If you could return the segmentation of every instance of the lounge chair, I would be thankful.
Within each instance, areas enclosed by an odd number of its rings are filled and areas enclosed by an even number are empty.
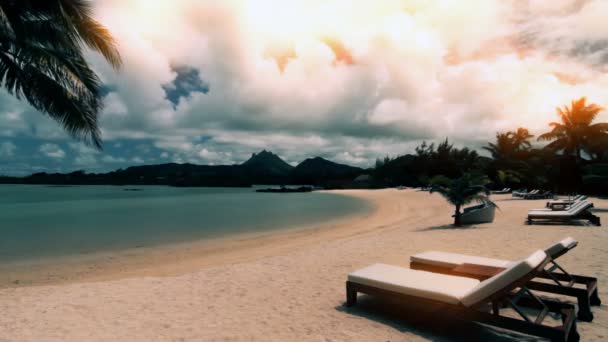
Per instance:
[[[599,226],[601,225],[600,218],[594,215],[589,211],[593,206],[593,204],[587,201],[580,201],[571,206],[568,210],[559,211],[547,209],[534,209],[528,211],[527,223],[532,224],[536,222],[555,223],[570,223],[577,220],[588,220],[593,224]]]
[[[525,195],[538,193],[539,190],[535,189],[531,191],[528,192],[526,189],[522,189],[514,191],[512,193],[513,198],[514,197],[524,197]]]
[[[526,259],[515,263],[501,272],[481,282],[476,279],[434,273],[381,264],[372,265],[349,274],[346,284],[346,306],[356,305],[358,293],[404,300],[405,305],[423,305],[427,307],[437,308],[439,317],[449,317],[455,319],[470,321],[527,334],[551,339],[553,341],[579,341],[579,336],[576,329],[575,309],[573,305],[554,301],[541,300],[525,286],[550,260],[545,253],[539,250]],[[556,326],[542,323],[550,312],[561,316],[562,325]],[[512,307],[520,317],[501,315],[500,310],[505,305]],[[523,306],[541,310],[536,318],[531,318],[522,310]],[[488,310],[491,303],[492,313]]]
[[[535,193],[531,193],[533,192],[524,195],[523,198],[526,199],[543,199],[554,198],[554,194],[552,192],[548,191],[541,192],[537,191]]]
[[[552,200],[547,202],[546,205],[547,208],[551,208],[553,210],[563,210],[572,205],[575,203],[582,201],[587,200],[587,196],[582,195],[578,195],[574,197],[569,199],[564,199]]]
[[[492,194],[507,194],[511,192],[511,189],[509,188],[503,188],[502,190],[492,191]]]
[[[579,309],[578,318],[583,321],[593,321],[591,306],[600,305],[601,301],[598,295],[597,278],[586,276],[570,274],[555,260],[577,246],[578,242],[572,238],[568,237],[549,247],[545,251],[550,258],[549,267],[535,275],[535,279],[528,282],[526,286],[532,290],[574,297],[577,299]],[[427,251],[410,257],[410,268],[451,275],[470,277],[483,280],[498,270],[511,266],[513,261],[504,260],[437,251]],[[480,266],[473,272],[465,273],[459,270],[464,264]],[[550,283],[538,281],[541,279],[551,280]],[[585,287],[577,287],[577,285]]]
[[[579,210],[580,207],[586,207],[586,209],[590,209],[594,207],[593,203],[591,203],[585,200],[581,201],[578,201],[574,202],[570,205],[569,205],[562,207],[556,206],[547,208],[547,207],[544,208],[540,208],[530,209],[529,212],[538,213],[543,213],[555,211],[560,212],[570,211],[574,211]]]

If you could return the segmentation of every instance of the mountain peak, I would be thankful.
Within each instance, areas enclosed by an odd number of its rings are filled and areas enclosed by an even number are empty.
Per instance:
[[[269,151],[263,150],[258,153],[253,153],[250,159],[244,162],[242,165],[247,168],[258,172],[273,174],[285,175],[294,168],[289,164],[283,160],[277,155]]]

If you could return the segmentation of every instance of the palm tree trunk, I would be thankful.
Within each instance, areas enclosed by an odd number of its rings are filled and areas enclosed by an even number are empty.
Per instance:
[[[454,217],[454,225],[457,226],[461,226],[460,215],[460,205],[456,205],[456,207]]]

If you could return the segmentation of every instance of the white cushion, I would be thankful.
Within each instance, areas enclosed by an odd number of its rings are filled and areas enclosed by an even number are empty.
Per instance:
[[[552,217],[568,217],[573,216],[578,214],[591,205],[588,201],[581,201],[571,206],[568,210],[562,211],[557,211],[535,210],[530,210],[528,213],[529,216]]]
[[[452,304],[458,304],[464,295],[477,285],[480,284],[478,280],[468,278],[451,276],[429,272],[415,270],[383,264],[375,264],[348,274],[348,280],[355,283],[379,288],[407,295],[430,299]]]
[[[503,289],[514,282],[518,280],[528,273],[540,266],[547,256],[545,252],[539,249],[527,258],[514,264],[502,272],[481,282],[467,293],[461,300],[464,305],[469,306],[476,304],[486,299],[495,293]]]
[[[498,267],[509,267],[514,262],[505,260],[480,257],[454,253],[435,251],[427,251],[422,253],[417,254],[410,257],[410,261],[439,267],[452,268],[459,266],[465,263],[489,266]]]
[[[577,243],[577,241],[571,237],[568,237],[564,239],[546,249],[545,251],[548,256],[553,257],[560,253],[561,253],[574,247]]]

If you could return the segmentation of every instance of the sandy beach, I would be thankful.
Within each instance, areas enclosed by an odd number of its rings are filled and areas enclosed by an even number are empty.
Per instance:
[[[450,226],[453,209],[439,196],[413,190],[352,190],[339,192],[371,201],[374,211],[309,229],[285,231],[218,241],[134,251],[44,269],[36,268],[19,274],[3,272],[0,294],[0,341],[165,341],[169,340],[224,341],[405,341],[432,340],[481,340],[514,341],[523,337],[473,325],[463,325],[439,317],[437,312],[406,313],[395,303],[364,300],[354,308],[345,308],[344,282],[348,273],[364,266],[379,262],[407,267],[410,255],[427,250],[439,250],[506,259],[518,259],[568,236],[578,239],[579,246],[560,259],[562,265],[581,274],[599,277],[599,296],[608,302],[608,235],[605,226],[608,222],[608,200],[593,198],[595,214],[601,217],[604,227],[586,226],[526,225],[524,221],[528,209],[544,207],[545,200],[517,200],[508,195],[492,196],[500,208],[494,223],[455,229]],[[604,305],[592,308],[596,319],[591,323],[577,322],[582,341],[601,341],[608,338],[608,311]]]

